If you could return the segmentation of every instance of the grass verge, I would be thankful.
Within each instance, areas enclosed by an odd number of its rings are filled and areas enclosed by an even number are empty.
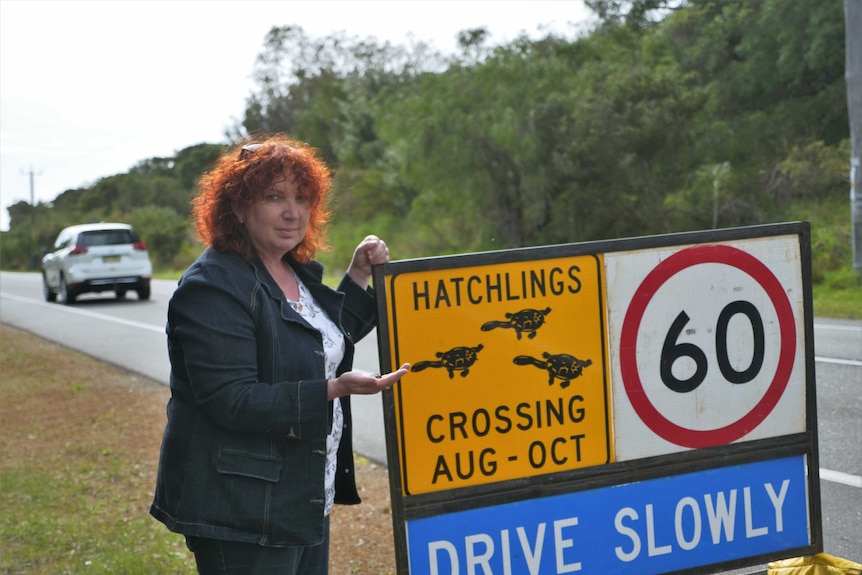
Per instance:
[[[167,388],[5,326],[0,326],[0,419],[4,431],[0,443],[0,531],[0,574],[124,573],[130,575],[160,573],[195,573],[194,564],[181,537],[167,531],[147,515],[154,481],[160,430],[164,423],[164,404],[168,396]]]
[[[0,575],[109,574],[113,575],[196,574],[194,561],[181,536],[170,532],[149,515],[169,390],[166,386],[121,370],[0,323],[0,518]],[[357,463],[357,477],[364,504],[333,509],[330,574],[393,575],[395,570],[387,469],[360,458]]]

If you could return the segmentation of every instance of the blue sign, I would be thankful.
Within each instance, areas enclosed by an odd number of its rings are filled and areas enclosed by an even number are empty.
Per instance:
[[[798,456],[715,469],[429,517],[406,522],[407,542],[411,575],[537,575],[571,573],[599,574],[618,573],[659,574],[810,545],[805,456]]]

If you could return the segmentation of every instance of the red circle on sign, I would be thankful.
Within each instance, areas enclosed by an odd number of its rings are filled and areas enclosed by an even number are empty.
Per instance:
[[[667,441],[684,447],[701,448],[731,443],[755,429],[770,413],[781,397],[788,383],[795,360],[796,330],[792,307],[780,283],[765,264],[744,251],[725,245],[708,245],[687,248],[675,253],[656,266],[645,278],[634,294],[623,322],[620,340],[620,368],[626,393],[637,415],[655,433]],[[647,397],[637,367],[637,335],[647,306],[660,287],[675,274],[689,267],[708,263],[716,263],[735,267],[752,277],[765,291],[775,308],[780,330],[780,351],[775,374],[765,394],[753,409],[733,423],[713,430],[694,430],[675,424],[659,412]]]

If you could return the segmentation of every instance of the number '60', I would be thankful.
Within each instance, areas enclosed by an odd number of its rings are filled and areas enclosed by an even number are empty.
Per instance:
[[[742,384],[752,381],[762,368],[764,356],[764,328],[760,314],[754,305],[746,301],[734,301],[725,306],[718,317],[715,333],[716,354],[719,368],[726,381],[736,384]],[[683,310],[673,322],[663,343],[660,362],[660,373],[662,382],[671,390],[680,393],[692,392],[705,380],[708,368],[706,355],[699,347],[691,343],[678,343],[677,340],[690,319]],[[730,363],[728,355],[728,325],[733,317],[738,314],[743,314],[748,318],[753,334],[753,352],[751,362],[745,370],[737,371]],[[690,358],[696,366],[695,373],[686,379],[679,379],[673,373],[673,363],[682,358]]]

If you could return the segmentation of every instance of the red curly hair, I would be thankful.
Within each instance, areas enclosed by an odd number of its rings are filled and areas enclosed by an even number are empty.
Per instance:
[[[306,263],[313,259],[317,249],[326,248],[323,229],[331,214],[329,207],[331,172],[315,150],[307,144],[278,133],[254,142],[243,142],[228,150],[219,157],[213,168],[202,176],[198,183],[199,193],[192,201],[192,216],[200,241],[218,251],[231,251],[248,260],[256,255],[254,247],[234,210],[246,208],[256,201],[277,180],[288,174],[298,189],[309,197],[311,210],[305,238],[290,253],[297,262]]]

